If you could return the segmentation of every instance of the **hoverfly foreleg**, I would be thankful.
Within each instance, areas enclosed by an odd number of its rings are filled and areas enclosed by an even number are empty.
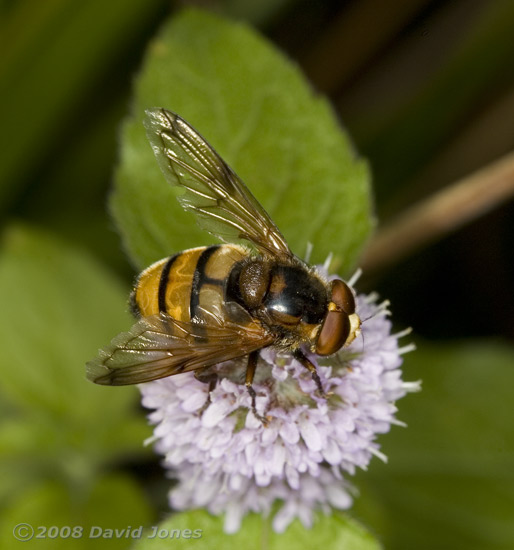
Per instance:
[[[209,383],[207,399],[204,404],[200,409],[198,413],[200,417],[204,413],[207,408],[211,403],[211,392],[215,389],[218,379],[217,373],[211,371],[210,373],[208,369],[203,369],[194,371],[194,375],[196,379],[203,383]]]
[[[328,397],[327,393],[323,390],[319,376],[317,372],[316,367],[305,355],[302,351],[298,349],[293,352],[293,356],[304,366],[310,371],[313,379],[316,384],[319,393],[322,397],[326,398]]]
[[[259,355],[259,350],[250,353],[248,359],[248,363],[246,373],[245,385],[251,397],[251,407],[252,411],[256,418],[260,420],[265,426],[268,424],[268,419],[257,412],[256,407],[256,393],[252,385]]]

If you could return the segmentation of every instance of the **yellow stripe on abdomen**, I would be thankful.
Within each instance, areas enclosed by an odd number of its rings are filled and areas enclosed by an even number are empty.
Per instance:
[[[201,247],[187,250],[169,258],[157,262],[146,269],[140,276],[135,289],[135,300],[141,316],[149,316],[165,312],[175,319],[187,322],[191,320],[190,316],[192,308],[194,316],[202,311],[198,307],[212,311],[222,311],[224,300],[224,286],[234,264],[244,258],[247,254],[245,249],[236,245],[220,245],[208,247]]]
[[[154,263],[142,272],[137,283],[135,297],[139,311],[142,316],[156,315],[164,311],[177,320],[189,321],[189,298],[191,290],[192,278],[198,259],[205,247],[190,249]]]

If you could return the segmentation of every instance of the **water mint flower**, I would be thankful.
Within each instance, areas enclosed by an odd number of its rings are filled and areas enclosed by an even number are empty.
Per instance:
[[[330,513],[331,509],[348,509],[352,503],[352,488],[347,479],[358,468],[366,468],[373,456],[386,460],[375,438],[389,430],[392,424],[402,424],[396,417],[395,401],[410,391],[419,390],[419,383],[403,383],[400,369],[403,354],[413,349],[413,345],[399,346],[399,339],[409,331],[392,335],[386,302],[378,303],[378,296],[357,295],[357,312],[363,321],[361,334],[349,347],[322,361],[315,355],[308,356],[317,367],[323,388],[329,398],[320,397],[310,373],[289,354],[270,348],[262,350],[253,386],[257,393],[256,408],[259,413],[270,418],[267,427],[250,411],[251,399],[244,385],[245,360],[229,361],[216,366],[220,381],[210,395],[210,403],[205,408],[209,386],[195,379],[192,372],[140,385],[143,405],[153,410],[148,417],[155,426],[152,440],[156,451],[164,456],[164,464],[177,482],[169,494],[170,505],[177,510],[205,507],[213,514],[225,514],[225,531],[237,532],[245,513],[252,512],[271,514],[273,504],[278,501],[281,505],[273,518],[273,529],[282,532],[294,518],[299,518],[306,527],[312,524],[314,510]]]

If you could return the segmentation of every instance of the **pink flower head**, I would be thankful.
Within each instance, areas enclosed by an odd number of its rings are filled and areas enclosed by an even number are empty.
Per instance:
[[[361,335],[348,347],[321,362],[317,356],[308,354],[315,365],[327,398],[320,397],[310,372],[289,354],[270,348],[262,349],[253,385],[257,393],[256,407],[260,414],[269,418],[267,427],[250,411],[251,399],[244,385],[245,361],[228,361],[217,366],[219,382],[211,393],[209,406],[204,409],[208,396],[208,385],[197,380],[191,372],[140,385],[143,405],[153,410],[148,417],[155,426],[152,441],[157,452],[164,456],[164,464],[178,482],[170,492],[170,504],[174,509],[181,510],[204,507],[214,514],[225,513],[225,531],[236,532],[245,514],[251,511],[269,515],[276,500],[283,504],[273,517],[273,528],[281,533],[295,517],[310,527],[315,510],[347,509],[352,505],[351,486],[345,478],[358,468],[366,468],[374,454],[385,461],[376,441],[377,435],[389,431],[391,424],[401,424],[396,418],[395,401],[410,391],[419,390],[419,383],[403,383],[400,369],[403,353],[413,349],[412,345],[400,347],[397,340],[409,331],[393,335],[385,303],[377,304],[377,295],[358,295],[356,301],[358,314],[363,321]]]

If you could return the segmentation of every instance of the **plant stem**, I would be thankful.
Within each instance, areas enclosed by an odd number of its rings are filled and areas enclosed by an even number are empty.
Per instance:
[[[417,249],[434,241],[448,233],[454,231],[466,223],[484,214],[496,206],[509,199],[514,193],[514,151],[460,180],[418,204],[412,206],[394,220],[379,230],[367,247],[361,260],[361,267],[366,272],[378,271],[400,260]]]

